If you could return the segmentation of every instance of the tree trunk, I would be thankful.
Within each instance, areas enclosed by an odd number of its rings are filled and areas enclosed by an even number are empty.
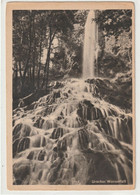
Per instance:
[[[29,31],[29,51],[26,63],[23,75],[22,84],[22,90],[24,90],[24,86],[25,82],[26,74],[29,67],[29,63],[31,55],[31,51],[32,39],[32,12],[30,9],[29,15],[30,19],[29,22],[30,20]]]
[[[22,74],[21,65],[21,61],[19,61],[18,65],[19,63],[19,69],[20,79],[22,80],[23,75]]]
[[[41,63],[41,59],[42,51],[41,53],[42,49],[42,42],[40,40],[40,50],[39,61],[39,65],[38,74],[38,78],[37,82],[38,84],[37,85],[39,90],[40,84],[40,77]]]
[[[48,58],[47,69],[46,82],[46,92],[47,90],[48,85],[48,81],[49,77],[48,79],[49,75],[49,70],[50,58],[50,50],[49,52]],[[51,48],[50,47],[50,49],[51,49]]]
[[[50,62],[48,62],[50,59],[50,55],[51,45],[52,43],[50,41],[49,46],[49,48],[48,49],[46,61],[44,69],[44,74],[42,86],[43,87],[45,83],[47,73],[48,67],[48,63]]]
[[[30,64],[29,71],[29,79],[31,83],[32,81],[32,69],[31,71],[32,68]]]
[[[33,65],[32,76],[32,86],[34,90],[35,87],[35,68],[36,64],[35,61],[36,49],[36,45],[35,32],[34,21],[34,17],[33,20],[33,26],[32,24],[33,28],[33,62],[32,60]]]
[[[52,43],[54,39],[57,29],[55,30],[53,34],[52,35],[52,30],[50,26],[49,40],[49,45],[47,55],[46,61],[44,69],[44,76],[42,86],[43,87],[46,81],[46,83],[45,88],[47,92],[48,81],[49,73],[49,68],[50,58],[50,54]]]
[[[17,87],[18,79],[17,81],[18,77],[18,71],[17,62],[15,62],[15,82],[14,87],[15,85],[15,89],[14,92],[15,90],[15,95],[13,96],[17,97]]]

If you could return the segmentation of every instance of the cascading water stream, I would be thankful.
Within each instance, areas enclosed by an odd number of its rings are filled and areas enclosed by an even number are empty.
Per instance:
[[[48,95],[41,98],[36,102],[34,102],[34,109],[28,111],[27,107],[22,109],[20,117],[18,109],[13,117],[15,121],[15,125],[13,129],[13,165],[14,183],[15,185],[22,184],[37,184],[35,185],[44,184],[92,184],[92,181],[98,179],[109,180],[125,180],[127,184],[132,182],[132,151],[131,147],[132,141],[132,123],[131,116],[126,114],[120,108],[106,102],[102,99],[94,97],[95,91],[95,83],[99,82],[99,78],[95,78],[93,84],[83,80],[73,79],[63,83],[63,87],[55,90]]]
[[[83,59],[83,78],[91,78],[95,77],[95,60],[97,59],[97,55],[98,51],[97,52],[98,38],[98,28],[96,22],[94,21],[95,17],[95,12],[94,10],[90,10],[88,14],[87,19],[85,26],[84,42]]]

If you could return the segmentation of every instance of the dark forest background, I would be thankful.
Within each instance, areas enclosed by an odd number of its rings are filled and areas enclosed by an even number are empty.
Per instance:
[[[38,98],[40,96],[47,93],[51,90],[51,82],[72,77],[80,78],[82,74],[82,61],[84,34],[84,28],[88,12],[88,10],[19,10],[15,10],[13,13],[13,93],[14,107],[17,106],[18,99],[27,96],[32,93],[34,94],[34,98]],[[113,78],[118,74],[131,72],[132,64],[132,28],[131,30],[132,22],[132,10],[106,10],[102,11],[96,10],[96,20],[99,30],[99,53],[96,68],[96,73],[98,77]]]

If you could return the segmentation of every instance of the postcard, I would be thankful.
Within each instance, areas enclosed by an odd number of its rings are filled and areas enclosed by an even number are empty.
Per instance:
[[[135,77],[134,56],[134,4],[130,2],[21,2],[11,2],[7,4],[6,15],[6,63],[7,125],[7,189],[12,190],[127,190],[135,189],[135,85],[134,81]]]

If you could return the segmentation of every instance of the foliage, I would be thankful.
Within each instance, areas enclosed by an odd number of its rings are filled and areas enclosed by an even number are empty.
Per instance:
[[[23,10],[21,11],[13,11],[13,69],[14,83],[17,83],[18,79],[21,84],[20,91],[17,92],[17,85],[15,88],[14,95],[20,94],[19,95],[23,96],[28,92],[28,88],[30,87],[29,91],[37,88],[44,87],[47,89],[48,84],[49,70],[51,55],[54,49],[53,42],[55,38],[60,39],[63,37],[68,35],[69,30],[73,30],[74,16],[75,11],[71,11],[63,10],[65,11],[50,10],[46,11],[42,10]],[[42,64],[42,58],[45,58],[45,64]],[[46,56],[44,56],[44,52],[45,48],[47,51]]]
[[[119,35],[125,31],[128,32],[130,31],[132,24],[132,18],[131,20],[132,14],[132,10],[104,10],[106,11],[102,11],[98,12],[98,16],[96,20],[100,27],[104,32],[105,37],[106,36],[109,36],[114,35],[117,39]],[[132,34],[130,32],[130,38]]]
[[[97,73],[101,76],[113,77],[117,72],[126,71],[132,67],[132,10],[107,10],[99,11],[98,9],[97,13],[96,22],[98,23],[100,35],[99,41],[100,49],[100,53],[98,61],[99,65],[99,73]]]

